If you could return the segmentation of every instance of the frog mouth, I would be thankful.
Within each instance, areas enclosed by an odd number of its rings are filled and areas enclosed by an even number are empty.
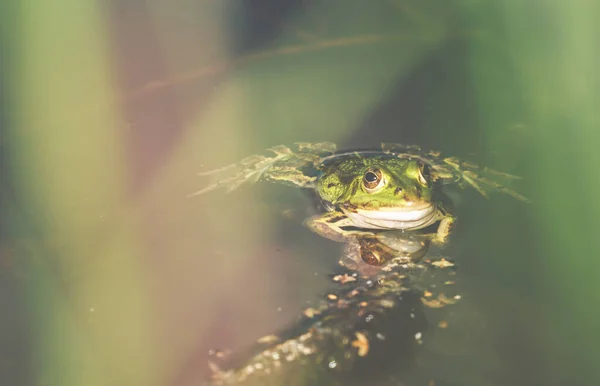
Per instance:
[[[356,208],[352,210],[344,210],[349,218],[351,218],[356,227],[360,227],[374,229],[402,229],[406,230],[423,228],[434,223],[436,219],[436,209],[434,205],[428,205],[424,207],[416,208],[409,207],[407,208],[379,208],[376,210],[369,210]]]
[[[380,208],[376,210],[371,210],[357,209],[356,213],[364,217],[375,220],[385,220],[408,221],[413,221],[421,219],[432,213],[434,208],[431,204],[421,209],[411,209],[405,208],[401,209],[395,208]]]

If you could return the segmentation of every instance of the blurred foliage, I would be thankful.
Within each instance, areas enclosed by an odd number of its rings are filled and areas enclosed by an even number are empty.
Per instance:
[[[490,145],[506,140],[507,133],[498,129],[506,124],[506,117],[520,115],[523,120],[513,129],[519,132],[526,131],[521,140],[527,140],[526,152],[516,161],[526,172],[530,194],[535,204],[531,215],[533,246],[525,264],[532,266],[530,282],[541,306],[540,325],[530,327],[542,344],[540,358],[543,362],[542,384],[596,384],[600,376],[595,364],[599,358],[597,342],[600,338],[595,322],[599,315],[595,307],[591,307],[600,291],[596,278],[600,270],[600,263],[594,258],[600,250],[600,244],[595,236],[600,210],[594,199],[600,192],[600,181],[593,171],[594,165],[600,165],[598,151],[600,120],[597,105],[600,96],[598,68],[600,55],[595,41],[600,29],[593,19],[600,10],[598,2],[578,1],[567,3],[546,1],[531,3],[500,3],[486,7],[479,13],[471,13],[471,18],[495,27],[495,33],[485,41],[474,42],[472,55],[473,72],[478,82],[482,122]],[[573,198],[573,186],[579,193]],[[514,154],[505,154],[507,160]]]

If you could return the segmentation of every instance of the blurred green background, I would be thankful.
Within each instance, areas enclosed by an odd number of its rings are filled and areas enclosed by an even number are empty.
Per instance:
[[[488,202],[467,191],[459,200],[461,222],[449,253],[459,262],[466,309],[449,328],[454,337],[431,345],[444,354],[427,368],[438,384],[485,385],[594,385],[600,383],[599,320],[600,273],[598,229],[600,182],[595,168],[600,166],[599,144],[600,54],[598,47],[600,2],[585,1],[376,0],[144,1],[23,1],[0,4],[1,15],[0,260],[0,385],[193,385],[202,375],[208,346],[239,347],[291,320],[326,284],[325,274],[334,267],[338,246],[316,238],[299,225],[310,205],[303,195],[290,189],[260,185],[227,195],[217,193],[191,200],[184,197],[207,183],[194,173],[230,163],[274,145],[305,141],[334,141],[341,147],[372,147],[383,141],[414,143],[525,177],[515,186],[533,201],[526,205],[498,195]]]

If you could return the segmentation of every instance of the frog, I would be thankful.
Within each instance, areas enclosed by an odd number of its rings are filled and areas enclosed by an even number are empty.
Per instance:
[[[463,161],[455,157],[445,157],[438,151],[424,150],[419,146],[394,143],[381,143],[380,148],[337,151],[337,146],[330,142],[311,143],[297,142],[293,151],[289,146],[281,145],[270,148],[271,156],[255,155],[245,158],[240,163],[198,174],[202,176],[219,176],[216,181],[187,197],[191,197],[224,187],[229,193],[246,183],[264,180],[313,190],[320,199],[325,212],[305,219],[304,223],[310,230],[331,240],[343,242],[355,237],[377,237],[381,232],[390,231],[414,232],[434,228],[429,234],[433,242],[439,245],[446,245],[457,218],[453,211],[451,203],[442,192],[442,185],[454,184],[462,188],[471,187],[487,198],[492,191],[501,192],[522,201],[529,201],[526,197],[505,186],[500,181],[514,180],[520,177]]]
[[[268,149],[270,155],[253,155],[229,166],[197,173],[212,180],[208,185],[187,197],[192,197],[220,189],[230,193],[246,184],[262,181],[283,184],[312,191],[320,201],[321,212],[303,220],[306,227],[320,236],[345,244],[336,274],[331,276],[334,288],[304,311],[300,319],[288,328],[261,338],[247,350],[231,355],[218,355],[209,359],[210,379],[207,385],[324,384],[372,384],[379,378],[383,379],[405,361],[397,358],[409,358],[426,337],[428,324],[425,309],[443,309],[458,302],[461,296],[454,287],[456,270],[452,259],[428,253],[431,243],[446,245],[457,219],[452,204],[443,191],[446,184],[465,189],[473,189],[485,198],[497,191],[525,202],[530,200],[505,185],[520,177],[477,165],[413,145],[385,143],[374,149],[337,150],[337,146],[331,142],[310,143],[300,142],[290,146],[280,145]]]
[[[322,236],[337,241],[345,241],[348,237],[367,236],[377,231],[393,230],[412,231],[419,230],[437,224],[437,229],[432,238],[437,244],[444,244],[447,240],[456,217],[435,191],[429,165],[413,158],[400,158],[392,154],[379,154],[371,152],[352,152],[325,158],[319,165],[321,172],[316,182],[316,190],[326,209],[325,213],[311,217],[305,221],[307,227]]]

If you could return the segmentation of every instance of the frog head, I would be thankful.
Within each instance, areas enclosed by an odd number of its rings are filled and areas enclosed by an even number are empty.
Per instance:
[[[432,198],[433,189],[428,165],[418,160],[383,155],[368,157],[358,156],[334,159],[323,164],[321,169],[323,173],[317,182],[317,192],[329,207],[337,208],[346,214],[355,227],[377,229],[418,229],[432,224],[438,219],[436,206]]]

